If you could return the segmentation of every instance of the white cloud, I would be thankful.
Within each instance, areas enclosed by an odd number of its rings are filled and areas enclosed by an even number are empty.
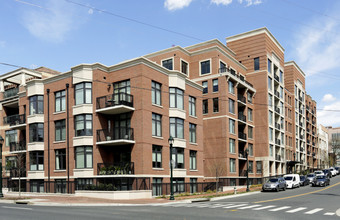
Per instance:
[[[244,1],[246,3],[246,7],[253,5],[257,5],[262,3],[262,0],[238,0],[238,1],[241,5]]]
[[[80,19],[76,19],[76,13],[73,7],[69,4],[64,1],[56,0],[46,0],[44,4],[41,8],[28,8],[23,14],[23,24],[29,31],[33,35],[38,38],[48,41],[55,42],[59,42],[63,41],[65,37],[70,31],[78,26]]]
[[[189,6],[192,1],[193,0],[165,0],[164,5],[164,7],[168,9],[169,11],[173,11],[181,9],[185,7]]]
[[[211,3],[218,5],[222,4],[223,5],[228,5],[232,3],[232,0],[211,0]]]
[[[325,94],[322,99],[323,102],[333,102],[337,99],[331,94]]]
[[[87,13],[92,15],[94,13],[93,9],[89,9],[88,11],[89,12]]]
[[[325,126],[331,126],[336,127],[340,125],[340,101],[336,102],[335,102],[329,105],[327,105],[322,108],[322,110],[317,111],[317,119],[318,124],[321,124]]]

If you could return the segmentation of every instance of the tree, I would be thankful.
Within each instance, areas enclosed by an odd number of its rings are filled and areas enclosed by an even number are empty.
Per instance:
[[[226,169],[226,164],[224,162],[224,158],[214,158],[216,159],[211,159],[209,169],[210,174],[216,178],[216,195],[218,192],[218,187],[219,179],[224,173],[225,175]]]
[[[17,168],[16,168],[18,172],[19,188],[19,197],[21,197],[21,177],[24,171],[25,173],[26,169],[26,154],[24,153],[18,153],[16,156]]]

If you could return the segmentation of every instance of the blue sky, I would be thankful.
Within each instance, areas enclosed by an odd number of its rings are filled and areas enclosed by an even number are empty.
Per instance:
[[[325,125],[340,126],[340,92],[339,88],[340,76],[338,70],[340,66],[340,2],[336,0],[321,1],[317,0],[146,0],[142,1],[130,0],[2,0],[0,8],[0,62],[31,68],[45,66],[63,72],[78,64],[99,62],[106,65],[110,65],[170,47],[174,45],[187,46],[215,38],[224,43],[226,37],[262,27],[268,28],[285,49],[285,61],[295,60],[306,74],[306,84],[307,92],[318,102],[318,123]],[[15,68],[0,65],[0,75]],[[85,7],[75,4],[70,1],[87,6]],[[160,28],[172,31],[165,31]]]

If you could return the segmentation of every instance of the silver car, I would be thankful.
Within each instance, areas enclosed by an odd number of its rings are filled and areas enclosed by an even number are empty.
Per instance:
[[[286,189],[286,182],[284,178],[280,177],[278,178],[273,178],[268,180],[262,187],[262,191],[275,191],[279,192],[282,189],[284,192]]]
[[[311,184],[314,179],[316,175],[313,173],[311,173],[307,175],[307,179],[309,179],[309,183]]]

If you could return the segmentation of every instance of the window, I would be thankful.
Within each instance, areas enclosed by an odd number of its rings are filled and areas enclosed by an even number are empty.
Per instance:
[[[253,165],[253,161],[249,161],[249,173],[253,173],[254,166]]]
[[[17,130],[9,130],[5,131],[5,145],[9,147],[10,145],[18,143],[18,139]]]
[[[230,113],[235,114],[235,101],[233,99],[229,99],[229,111]]]
[[[207,81],[203,81],[202,84],[203,90],[203,94],[209,93],[208,92],[208,82]]]
[[[197,151],[194,151],[190,150],[190,170],[197,170],[197,161],[196,154],[197,156]]]
[[[162,62],[162,66],[170,70],[173,70],[173,60],[171,57],[170,59],[164,60]]]
[[[6,157],[5,160],[6,161],[5,165],[5,169],[6,171],[10,171],[11,169],[18,168],[18,161],[16,156],[8,156],[10,157]]]
[[[182,169],[184,169],[184,149],[182,148],[173,148],[172,156],[172,160],[175,162],[175,168]]]
[[[269,107],[272,107],[273,103],[272,105],[273,101],[272,102],[273,99],[271,94],[268,94],[268,103]]]
[[[272,63],[270,59],[268,59],[268,72],[271,73],[272,73],[272,69],[271,71],[272,67]]]
[[[55,112],[65,111],[66,109],[66,94],[65,90],[57,92],[55,94]]]
[[[200,62],[201,74],[202,75],[210,73],[210,60],[206,60],[208,61],[204,61]]]
[[[75,85],[75,103],[76,105],[83,104],[91,104],[92,102],[92,84],[90,83],[80,83]]]
[[[248,119],[249,121],[253,121],[253,113],[252,109],[248,108]]]
[[[235,134],[235,120],[231,119],[229,119],[229,132],[233,134]]]
[[[57,149],[59,150],[55,150],[55,169],[58,170],[66,170],[66,149]]]
[[[44,112],[44,106],[43,99],[43,95],[37,95],[29,97],[29,113],[30,115],[39,114],[43,114]]]
[[[184,120],[179,118],[170,118],[170,136],[174,137],[175,138],[179,138],[183,139],[184,137]]]
[[[152,104],[161,105],[161,84],[154,81],[151,82],[152,88]]]
[[[253,156],[253,144],[249,144],[251,143],[248,144],[249,156]]]
[[[92,136],[92,115],[88,114],[84,114],[82,115],[76,115],[75,118],[75,136]]]
[[[231,158],[229,159],[230,161],[230,172],[236,172],[236,160]]]
[[[229,152],[231,153],[235,153],[236,150],[234,149],[236,149],[235,144],[235,139],[231,139],[230,137],[229,142]]]
[[[268,77],[268,90],[271,91],[272,91],[272,81],[271,77]]]
[[[118,96],[120,94],[129,94],[131,93],[130,80],[124,80],[126,81],[122,81],[114,83],[113,84],[114,92],[113,92],[115,96]],[[115,100],[118,100],[118,97],[115,97]]]
[[[269,116],[268,120],[269,118],[269,125],[273,125],[273,114],[270,110],[269,112],[268,118]]]
[[[189,142],[194,143],[198,142],[196,140],[196,124],[189,123]]]
[[[206,99],[202,101],[203,107],[203,114],[207,114],[208,112],[208,100]]]
[[[217,98],[213,98],[213,112],[219,112],[219,99]]]
[[[260,64],[259,60],[260,62],[259,57],[255,58],[254,59],[254,71],[261,69],[260,68]]]
[[[284,88],[280,87],[280,98],[283,98],[283,89]]]
[[[34,152],[30,152],[30,170],[33,171],[40,170],[44,170],[44,151],[32,151]]]
[[[187,75],[188,75],[188,63],[182,60],[181,63],[181,72]]]
[[[63,120],[55,121],[55,141],[61,141],[66,139],[66,124],[65,119]]]
[[[222,73],[227,71],[227,67],[226,64],[220,61],[220,64],[219,69],[220,67],[219,73]]]
[[[248,92],[247,94],[247,98],[249,103],[252,103],[252,94]]]
[[[228,83],[228,89],[229,93],[234,94],[235,94],[234,89],[234,82],[233,82],[229,80]]]
[[[189,115],[194,116],[196,116],[196,98],[191,96],[189,96]]]
[[[152,148],[152,167],[155,168],[161,168],[162,166],[162,146],[153,145]]]
[[[172,88],[168,89],[170,90],[170,108],[173,108],[184,109],[184,101],[183,97],[184,93],[183,90],[176,88]]]
[[[86,146],[82,147],[76,147],[75,151],[76,163],[76,167],[77,169],[86,168],[93,168],[93,159],[92,146]]]
[[[41,193],[45,192],[44,189],[44,180],[31,180],[29,181],[30,185],[30,192],[37,192]]]
[[[262,173],[262,162],[260,161],[256,161],[256,173]]]
[[[162,178],[153,178],[153,185],[152,183],[153,189],[153,196],[161,196],[162,194]]]
[[[152,113],[152,136],[156,136],[161,137],[162,135],[162,116],[158,114],[154,113]]]
[[[273,141],[273,129],[271,128],[269,128],[269,140],[272,141]]]
[[[214,79],[212,80],[213,86],[213,92],[217,92],[218,90],[218,79]]]
[[[30,143],[35,142],[43,142],[44,140],[44,124],[42,123],[34,123],[29,125],[29,141]]]
[[[190,193],[196,193],[197,191],[197,178],[190,178]]]
[[[269,155],[272,156],[273,156],[273,145],[270,145],[269,148]]]
[[[249,139],[253,139],[253,127],[250,127],[249,125],[248,130],[248,137]]]

